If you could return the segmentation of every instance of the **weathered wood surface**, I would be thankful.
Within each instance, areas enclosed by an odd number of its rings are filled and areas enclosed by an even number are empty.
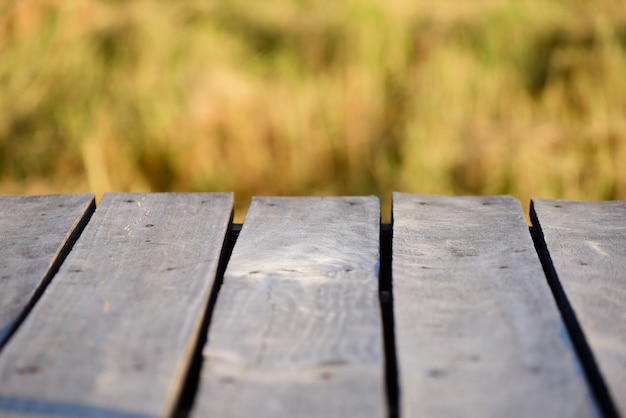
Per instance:
[[[379,200],[375,197],[350,197],[346,198],[254,198],[227,268],[210,325],[208,342],[205,348],[201,381],[192,416],[317,417],[353,417],[383,416],[385,412],[384,369],[382,327],[378,296],[377,272],[379,257]]]
[[[43,290],[76,239],[95,208],[94,194],[78,194],[72,195],[21,196],[0,196],[0,348]]]
[[[392,263],[396,342],[399,374],[401,417],[450,417],[457,416],[500,417],[578,417],[595,416],[598,412],[546,281],[518,201],[510,197],[451,197],[414,195],[395,193],[393,200],[393,259]]]
[[[211,290],[224,237],[228,227],[233,201],[232,194],[106,194],[79,240],[43,296],[0,355],[0,416],[89,416],[121,418],[167,416],[172,413],[199,334],[201,322]]]
[[[533,199],[531,213],[533,224],[541,229],[554,269],[586,340],[590,347],[616,407],[622,415],[626,415],[626,201],[600,202],[585,202]]]

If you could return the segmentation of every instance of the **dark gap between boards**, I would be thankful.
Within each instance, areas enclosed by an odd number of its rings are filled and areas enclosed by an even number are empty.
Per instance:
[[[173,416],[176,418],[186,418],[192,409],[198,388],[201,374],[203,359],[202,353],[207,340],[211,319],[218,294],[222,284],[225,271],[229,261],[235,244],[241,230],[242,224],[233,224],[231,214],[231,222],[223,244],[217,269],[215,280],[205,312],[199,336],[189,368]]]
[[[385,359],[385,378],[389,417],[396,418],[399,416],[399,392],[397,363],[395,341],[395,332],[393,302],[392,275],[392,224],[381,224],[380,231],[380,254],[379,277],[379,292],[380,304],[382,316]]]

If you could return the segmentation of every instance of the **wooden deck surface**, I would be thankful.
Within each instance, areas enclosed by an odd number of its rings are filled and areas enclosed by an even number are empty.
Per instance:
[[[232,225],[233,195],[220,193],[106,194],[95,211],[94,195],[0,196],[0,417],[307,417],[565,417],[626,416],[626,202],[581,202],[534,199],[531,209],[532,228],[527,227],[519,201],[507,196],[451,197],[394,193],[392,226],[381,225],[378,197],[254,197],[243,225]]]

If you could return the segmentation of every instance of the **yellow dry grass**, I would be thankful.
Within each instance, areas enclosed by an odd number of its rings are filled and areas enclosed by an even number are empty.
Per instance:
[[[391,191],[445,194],[512,194],[527,204],[531,196],[574,199],[626,199],[626,10],[621,1],[456,1],[348,0],[344,2],[294,0],[242,1],[179,1],[13,0],[0,4],[0,193],[24,193],[134,191],[235,191],[240,221],[251,195],[310,195],[379,194],[383,199],[386,221]]]

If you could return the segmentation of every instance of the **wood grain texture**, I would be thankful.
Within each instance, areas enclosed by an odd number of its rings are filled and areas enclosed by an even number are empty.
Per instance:
[[[396,341],[401,402],[401,416],[406,417],[558,417],[579,417],[596,416],[598,412],[545,278],[518,201],[508,196],[484,197],[453,197],[414,195],[395,193],[393,197],[393,253],[392,266]]]
[[[379,255],[379,201],[377,197],[315,198],[257,198],[253,199],[226,271],[211,322],[199,390],[192,413],[193,417],[278,417],[356,417],[383,416],[385,411],[383,344],[377,278]]]
[[[77,194],[71,195],[18,196],[0,196],[0,347],[2,347],[11,333],[27,312],[58,268],[63,258],[79,234],[95,208],[94,194]]]
[[[201,322],[211,290],[224,238],[232,211],[233,199],[232,194],[105,194],[91,221],[42,298],[0,355],[0,416],[71,416],[123,418],[169,416],[173,411],[199,332]]]
[[[554,268],[571,307],[590,347],[616,407],[622,415],[626,415],[626,201],[600,202],[582,202],[555,200],[533,199],[531,213],[533,224],[540,228]]]

